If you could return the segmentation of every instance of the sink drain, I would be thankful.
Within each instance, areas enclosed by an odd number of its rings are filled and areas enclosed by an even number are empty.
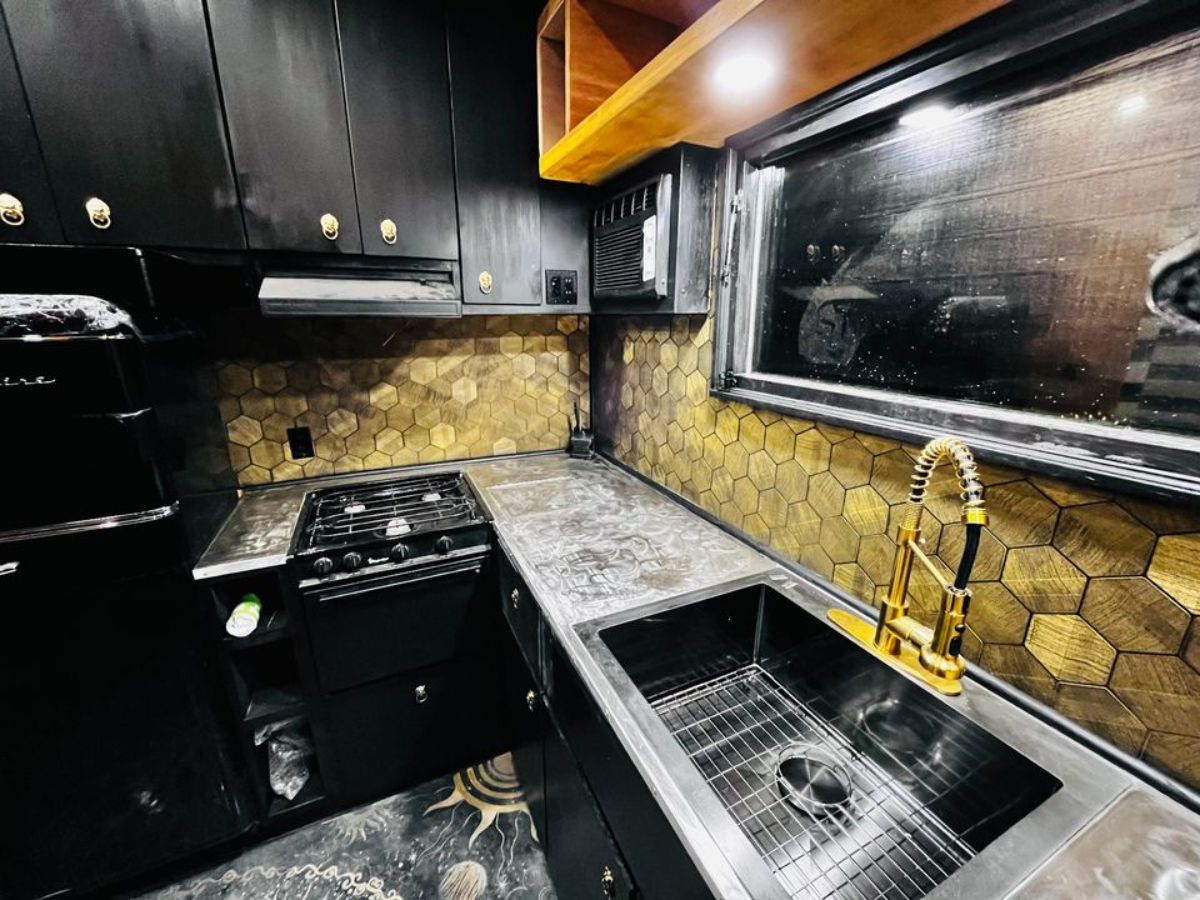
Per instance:
[[[855,736],[855,745],[866,753],[869,749],[868,744],[872,742],[891,754],[908,759],[922,757],[932,762],[940,758],[942,724],[911,705],[907,707],[898,700],[890,698],[872,703],[861,712],[858,721],[858,732]]]
[[[803,744],[793,744],[780,751],[776,767],[776,779],[783,797],[796,808],[814,817],[827,815],[848,803],[853,791],[853,784],[842,762],[832,753],[818,746]]]

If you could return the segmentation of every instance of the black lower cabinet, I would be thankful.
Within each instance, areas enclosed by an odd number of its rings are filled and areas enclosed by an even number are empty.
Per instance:
[[[324,706],[334,745],[342,803],[374,799],[429,778],[487,758],[505,750],[502,730],[500,661],[490,654],[471,658],[461,658],[340,693],[325,700]]]
[[[713,897],[644,780],[589,695],[541,615],[540,609],[512,565],[501,559],[501,601],[512,636],[506,649],[505,706],[517,771],[529,803],[558,895],[565,898],[637,897],[670,900]]]
[[[551,721],[544,744],[545,800],[547,826],[545,839],[548,867],[558,896],[567,900],[590,898],[632,898],[637,896],[633,883],[590,789],[565,741]]]

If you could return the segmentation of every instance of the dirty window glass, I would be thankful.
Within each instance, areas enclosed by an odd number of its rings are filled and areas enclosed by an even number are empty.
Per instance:
[[[1200,435],[1200,160],[1200,26],[1177,30],[1133,50],[1126,46],[1017,75],[946,102],[915,104],[879,127],[784,160],[773,180],[777,213],[762,235],[768,263],[752,354],[756,371]],[[1148,302],[1152,265],[1159,278]]]

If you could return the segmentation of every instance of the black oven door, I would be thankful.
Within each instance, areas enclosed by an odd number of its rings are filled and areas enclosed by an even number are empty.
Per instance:
[[[383,567],[377,574],[363,570],[333,583],[305,590],[305,602],[316,668],[322,691],[332,693],[485,649],[493,630],[497,605],[486,585],[491,584],[490,554],[483,552],[458,558]]]

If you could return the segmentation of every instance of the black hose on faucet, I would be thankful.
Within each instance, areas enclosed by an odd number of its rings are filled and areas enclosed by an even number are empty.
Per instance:
[[[969,579],[976,557],[981,537],[982,525],[978,524],[969,524],[965,526],[966,530],[964,548],[953,584],[955,588],[961,590],[967,587]]]

